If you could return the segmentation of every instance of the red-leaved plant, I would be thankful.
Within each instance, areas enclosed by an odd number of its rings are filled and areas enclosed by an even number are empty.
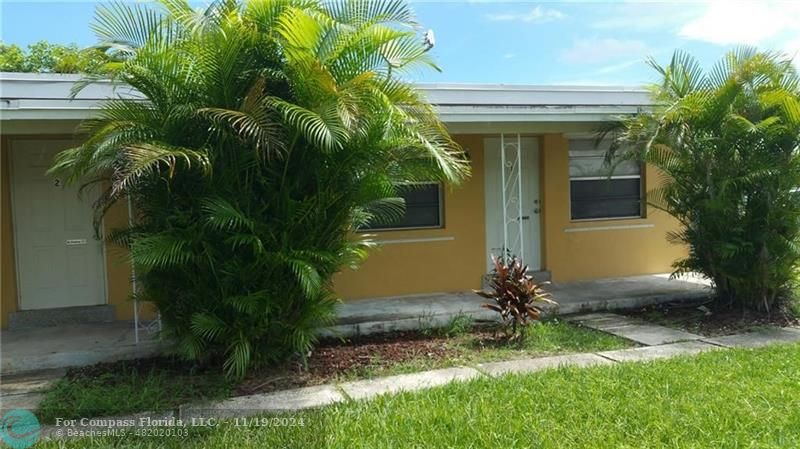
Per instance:
[[[517,337],[519,328],[541,318],[543,304],[558,304],[549,298],[549,293],[544,292],[541,287],[544,283],[537,283],[527,272],[528,268],[515,256],[499,257],[492,255],[494,268],[489,276],[489,290],[473,290],[477,294],[494,302],[481,305],[500,314],[502,319],[507,328],[510,324],[513,336]]]

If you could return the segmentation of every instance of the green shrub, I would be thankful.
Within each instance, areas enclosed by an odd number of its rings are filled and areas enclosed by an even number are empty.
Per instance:
[[[763,311],[770,311],[791,295],[791,288],[800,253],[800,195],[796,192],[800,182],[800,81],[789,57],[747,49],[730,53],[709,72],[703,72],[695,59],[677,51],[670,64],[663,67],[651,62],[663,79],[652,87],[655,109],[624,121],[617,129],[617,144],[634,148],[632,155],[659,168],[665,184],[647,193],[649,203],[675,217],[682,227],[668,236],[672,241],[688,246],[688,257],[675,263],[675,275],[697,271],[712,280],[720,300]]]
[[[147,4],[112,4],[99,7],[95,31],[117,63],[113,76],[139,91],[144,99],[108,101],[97,119],[88,121],[82,129],[90,137],[83,145],[60,154],[52,171],[65,173],[70,181],[104,182],[109,186],[96,204],[97,223],[112,204],[131,200],[134,212],[133,226],[116,232],[108,238],[128,248],[141,285],[140,299],[154,302],[162,317],[165,335],[176,342],[175,350],[184,358],[221,363],[228,375],[240,378],[253,363],[272,363],[295,354],[305,356],[315,341],[315,329],[332,321],[336,299],[330,281],[335,272],[357,265],[366,256],[370,237],[352,232],[364,225],[399,218],[405,206],[394,190],[397,183],[433,180],[456,183],[469,173],[460,147],[452,141],[432,108],[411,85],[400,78],[410,67],[433,66],[406,2],[342,2],[252,0],[215,2],[204,11],[194,11],[186,1],[164,1],[157,7]]]

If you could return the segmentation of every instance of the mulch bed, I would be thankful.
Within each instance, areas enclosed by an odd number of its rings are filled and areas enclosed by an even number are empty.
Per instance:
[[[789,312],[782,310],[774,311],[769,315],[745,309],[721,306],[709,300],[703,303],[671,303],[648,306],[641,309],[625,312],[626,315],[651,322],[681,329],[688,332],[709,337],[729,335],[751,331],[759,327],[770,326],[784,327],[800,325],[800,321]]]
[[[245,395],[328,383],[343,373],[357,371],[362,369],[386,367],[413,360],[426,359],[433,361],[443,360],[457,355],[457,351],[447,344],[452,339],[442,336],[432,335],[411,331],[407,332],[396,332],[355,337],[344,340],[328,340],[322,341],[308,359],[306,368],[298,361],[291,362],[282,367],[275,369],[256,371],[246,377],[235,390],[238,395]],[[470,333],[479,344],[485,342],[487,346],[498,338],[492,330],[476,328]]]

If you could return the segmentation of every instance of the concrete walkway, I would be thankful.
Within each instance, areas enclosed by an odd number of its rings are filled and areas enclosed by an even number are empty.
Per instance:
[[[158,413],[148,412],[116,419],[134,419],[138,426],[147,426],[147,419],[179,419],[185,421],[195,418],[211,418],[220,419],[271,413],[290,412],[320,407],[352,400],[365,400],[381,395],[409,391],[417,391],[459,381],[466,381],[487,376],[496,377],[514,373],[531,373],[565,366],[585,367],[627,362],[638,362],[682,356],[689,356],[708,351],[736,348],[754,348],[774,344],[800,342],[800,328],[770,328],[748,333],[716,338],[707,338],[655,325],[644,324],[623,316],[611,314],[592,314],[570,318],[575,322],[618,335],[626,334],[629,338],[646,346],[627,349],[589,353],[581,353],[539,358],[521,359],[478,364],[474,366],[457,367],[371,379],[301,388],[232,398],[209,404],[191,404],[181,407],[177,410]],[[44,427],[42,436],[60,438],[59,429],[54,427]],[[625,328],[632,326],[644,326],[635,332],[628,332]],[[648,341],[656,341],[659,336],[663,342],[650,345]]]
[[[371,299],[347,301],[339,306],[337,325],[322,331],[324,335],[360,335],[398,330],[416,329],[422,327],[443,327],[457,315],[468,315],[479,321],[497,321],[496,313],[481,307],[485,300],[471,292],[461,292]],[[545,288],[559,304],[557,308],[549,307],[551,313],[557,313],[561,315],[642,307],[658,303],[706,298],[711,292],[707,282],[697,278],[671,279],[665,274],[650,275],[550,284]]]
[[[154,335],[141,330],[139,344],[135,343],[133,323],[120,321],[111,323],[78,324],[6,331],[0,332],[0,348],[2,376],[63,368],[73,366],[84,366],[102,362],[148,357],[158,353],[161,345],[159,341],[155,340]]]
[[[13,376],[5,376],[0,379],[0,410],[19,409],[27,409],[31,410],[36,409],[43,397],[43,393],[53,385],[58,379],[64,375],[64,369],[58,369],[56,370],[47,370],[29,374]]]
[[[645,321],[610,313],[596,313],[592,314],[566,317],[567,320],[589,328],[608,333],[648,346],[662,345],[684,341],[690,341],[703,340],[702,336],[663,326],[653,324]]]

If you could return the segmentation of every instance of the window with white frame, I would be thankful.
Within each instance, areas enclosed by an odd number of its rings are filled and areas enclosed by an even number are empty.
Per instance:
[[[571,139],[569,144],[570,208],[572,220],[582,220],[642,217],[643,211],[642,193],[643,189],[641,173],[642,165],[637,161],[625,160],[609,165],[605,163],[605,154],[609,147],[607,141],[598,146],[593,139]]]
[[[436,228],[442,226],[442,191],[441,184],[437,182],[424,183],[405,183],[397,186],[398,195],[405,200],[405,213],[402,219],[392,222],[371,225],[363,229],[377,230],[386,229]]]

